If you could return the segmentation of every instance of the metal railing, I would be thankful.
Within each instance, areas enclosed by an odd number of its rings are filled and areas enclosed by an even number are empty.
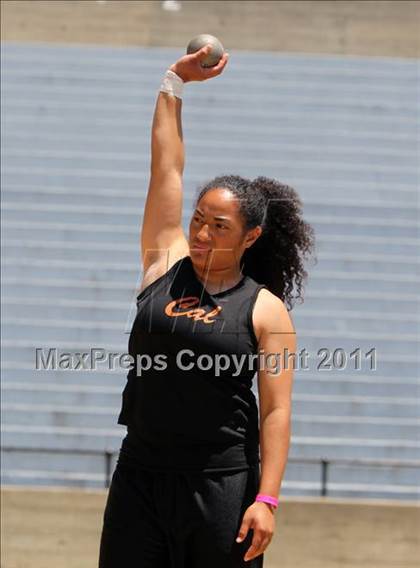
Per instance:
[[[286,463],[311,464],[320,466],[320,496],[324,497],[328,495],[328,479],[329,469],[331,465],[354,466],[376,467],[397,468],[416,468],[420,469],[420,460],[404,460],[406,461],[387,459],[374,460],[359,458],[355,459],[339,458],[326,458],[322,457],[318,458],[290,457]],[[7,446],[3,446],[1,449],[6,452],[17,452],[40,453],[88,455],[95,456],[102,456],[104,460],[104,487],[109,488],[112,476],[112,459],[119,453],[118,449],[113,451],[99,450],[73,449],[62,449]]]
[[[287,463],[299,463],[320,465],[321,469],[320,476],[320,496],[324,497],[328,495],[328,478],[329,468],[331,465],[350,466],[379,467],[392,468],[407,468],[420,469],[420,460],[407,460],[379,459],[373,460],[366,458],[326,458],[322,457],[318,458],[290,457]]]

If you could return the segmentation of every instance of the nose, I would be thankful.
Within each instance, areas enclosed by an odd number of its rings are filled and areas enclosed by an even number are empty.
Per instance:
[[[209,240],[209,228],[208,224],[204,224],[201,228],[199,232],[197,234],[197,238],[199,238],[201,240]]]

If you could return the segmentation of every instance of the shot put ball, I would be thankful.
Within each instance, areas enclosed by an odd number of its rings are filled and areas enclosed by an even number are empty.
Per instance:
[[[202,67],[212,67],[216,65],[220,60],[224,52],[224,48],[220,41],[214,36],[209,34],[200,34],[192,39],[189,43],[187,47],[187,54],[191,54],[194,53],[202,48],[207,44],[211,44],[212,49],[202,61]]]

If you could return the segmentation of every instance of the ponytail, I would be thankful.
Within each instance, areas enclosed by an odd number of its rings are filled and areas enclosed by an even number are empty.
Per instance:
[[[241,260],[243,273],[248,275],[258,282],[266,285],[269,290],[284,302],[288,310],[292,309],[296,300],[303,302],[302,292],[304,283],[308,275],[304,267],[304,259],[311,254],[314,248],[314,229],[302,217],[302,203],[296,191],[291,187],[275,180],[260,176],[252,181],[249,188],[249,192],[254,195],[254,201],[259,202],[262,196],[264,210],[261,223],[262,233],[252,246],[245,251]]]

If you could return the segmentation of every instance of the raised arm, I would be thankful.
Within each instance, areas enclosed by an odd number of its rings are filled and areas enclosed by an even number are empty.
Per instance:
[[[141,239],[142,258],[144,271],[161,258],[178,253],[181,257],[187,255],[188,245],[182,227],[182,179],[184,167],[184,148],[181,117],[182,103],[181,99],[163,92],[159,92],[152,124],[151,155],[151,166],[149,186],[144,212]]]
[[[159,92],[157,99],[152,126],[150,179],[141,232],[141,254],[144,273],[150,272],[146,285],[168,270],[176,261],[189,253],[189,245],[182,227],[182,214],[183,184],[182,179],[185,159],[182,126],[182,99],[164,92]],[[185,83],[192,81],[202,81],[218,75],[223,71],[229,57],[226,53],[215,67],[207,68],[201,67],[201,60],[208,52],[211,47],[207,46],[196,53],[184,56],[169,68]]]

